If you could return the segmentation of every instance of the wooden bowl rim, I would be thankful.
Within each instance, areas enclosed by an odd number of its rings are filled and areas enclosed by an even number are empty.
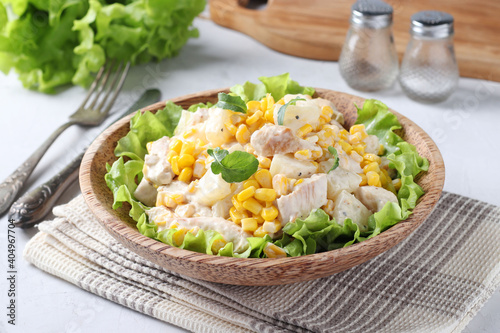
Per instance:
[[[206,265],[227,266],[246,266],[265,267],[270,266],[277,267],[328,260],[335,261],[335,257],[348,256],[356,251],[358,247],[374,243],[383,243],[395,237],[400,230],[412,226],[412,232],[428,217],[435,207],[437,200],[432,202],[435,198],[439,198],[443,188],[445,175],[444,162],[437,146],[427,133],[416,124],[408,118],[389,108],[391,112],[395,114],[404,128],[409,125],[414,126],[424,140],[432,156],[437,182],[433,182],[430,187],[420,199],[412,214],[408,219],[401,221],[385,231],[374,237],[344,248],[302,256],[281,258],[246,258],[224,257],[205,254],[177,248],[145,236],[136,229],[133,237],[126,233],[121,232],[125,223],[124,221],[109,213],[102,205],[95,194],[89,171],[85,172],[84,168],[80,168],[80,186],[86,203],[102,225],[107,229],[120,235],[133,242],[159,254],[196,263],[201,262]],[[116,122],[98,136],[87,150],[82,161],[82,166],[91,164],[92,160],[99,151],[99,146],[103,144],[109,136],[129,122],[136,112]],[[185,95],[153,104],[142,109],[141,112],[148,111],[156,111],[164,106],[166,101],[177,103],[200,96],[213,96],[220,92],[229,92],[229,87],[219,89],[213,89]],[[367,100],[362,97],[323,88],[315,88],[317,93],[331,93],[358,100]],[[421,213],[420,221],[413,221],[417,213]],[[430,207],[427,212],[421,211],[426,207]],[[391,246],[395,246],[400,240]]]

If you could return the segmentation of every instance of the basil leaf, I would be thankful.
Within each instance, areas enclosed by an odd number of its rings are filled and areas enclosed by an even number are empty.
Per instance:
[[[207,153],[214,158],[214,162],[211,165],[211,169],[214,174],[220,174],[225,181],[229,183],[234,183],[246,180],[252,176],[257,171],[259,163],[256,157],[246,152],[240,151],[235,151],[229,154],[227,150],[222,150],[218,147],[214,149],[208,149]]]
[[[278,111],[278,125],[283,125],[285,114],[286,108],[290,105],[296,105],[296,102],[302,100],[306,100],[302,98],[294,98],[287,103],[280,107],[280,108]]]
[[[247,108],[246,104],[240,96],[235,96],[223,93],[219,93],[218,96],[219,101],[218,102],[215,106],[220,108],[229,110],[246,114]]]
[[[329,153],[333,155],[334,159],[334,163],[330,170],[328,172],[335,170],[339,165],[339,159],[337,150],[334,147],[330,146],[328,148]]]

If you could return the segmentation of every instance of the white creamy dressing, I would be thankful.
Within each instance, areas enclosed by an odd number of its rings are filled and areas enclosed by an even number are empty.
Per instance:
[[[318,164],[308,160],[299,160],[293,156],[296,151],[306,149],[322,153],[322,149],[318,144],[318,136],[298,137],[297,132],[305,123],[317,127],[323,106],[330,106],[334,112],[329,126],[337,134],[343,127],[344,117],[329,100],[321,99],[312,99],[307,95],[287,95],[283,98],[285,103],[297,97],[305,99],[289,106],[286,110],[283,126],[277,125],[277,114],[281,105],[276,104],[274,110],[274,124],[267,124],[254,132],[249,143],[242,145],[234,140],[225,125],[239,115],[231,111],[219,108],[199,109],[195,112],[183,111],[174,136],[181,139],[186,131],[192,131],[191,142],[199,139],[205,141],[212,148],[221,147],[231,152],[238,150],[254,152],[257,157],[273,157],[269,171],[274,178],[284,176],[295,181],[303,178],[302,184],[291,187],[291,192],[278,198],[275,203],[279,211],[278,221],[283,225],[298,218],[306,218],[312,210],[326,205],[329,200],[336,204],[331,214],[341,226],[344,220],[349,217],[364,231],[367,227],[368,216],[381,209],[387,201],[398,202],[394,195],[383,188],[367,189],[358,187],[362,178],[357,174],[363,172],[359,163],[346,153],[338,143],[334,144],[339,156],[339,167],[333,171],[329,171],[334,162],[333,157]],[[158,206],[147,211],[150,221],[157,222],[159,231],[175,226],[190,228],[198,227],[204,230],[215,230],[222,234],[225,240],[234,243],[236,252],[243,252],[248,246],[247,237],[251,236],[238,225],[229,220],[229,210],[232,206],[231,198],[242,190],[242,183],[230,184],[224,181],[220,175],[213,174],[210,168],[211,156],[206,159],[206,174],[196,182],[189,185],[178,180],[172,181],[175,175],[166,157],[169,151],[169,138],[163,138],[151,144],[145,159],[144,178],[134,195],[149,206],[156,195],[171,194],[181,194],[186,201],[174,207]],[[379,142],[376,136],[370,135],[363,140],[366,144],[365,152],[377,154],[379,149]]]

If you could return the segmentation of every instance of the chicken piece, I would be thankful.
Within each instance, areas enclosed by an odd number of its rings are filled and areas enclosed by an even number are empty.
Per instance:
[[[348,193],[352,193],[358,188],[361,181],[362,177],[355,173],[349,171],[339,166],[339,167],[327,173],[327,198],[333,200],[343,191],[347,191]]]
[[[288,222],[293,221],[297,218],[306,218],[313,209],[319,208],[327,203],[327,189],[326,174],[315,174],[311,178],[303,180],[302,184],[298,185],[292,193],[281,197],[276,201],[281,217],[281,223],[283,226]]]
[[[134,194],[135,198],[142,202],[144,204],[151,207],[155,205],[157,193],[157,189],[149,182],[143,177],[143,178],[136,189],[133,194]]]
[[[286,109],[284,118],[283,122],[283,126],[290,128],[295,134],[303,125],[310,124],[313,128],[317,128],[319,124],[319,118],[321,114],[321,108],[317,105],[309,101],[297,101],[295,105],[288,105]],[[278,112],[282,105],[276,104],[274,110],[274,121],[277,126],[278,124]]]
[[[243,184],[241,181],[240,183],[236,183],[230,184],[231,188],[231,193],[221,200],[217,201],[212,207],[212,215],[215,217],[221,217],[227,219],[229,218],[229,211],[232,206],[233,206],[232,199],[233,195],[237,194],[238,193],[242,190],[243,190]]]
[[[149,154],[145,155],[143,171],[145,179],[151,183],[159,186],[164,185],[171,183],[175,175],[172,170],[170,164],[164,157],[169,151],[169,145],[170,139],[166,136],[150,144]]]
[[[208,166],[206,174],[201,178],[196,186],[196,191],[193,196],[193,200],[199,203],[206,206],[210,206],[214,205],[217,201],[221,200],[231,194],[231,185],[222,179],[221,174],[214,174],[211,169],[212,168]]]
[[[354,193],[355,197],[359,200],[370,210],[374,213],[380,211],[384,207],[387,202],[391,202],[398,203],[398,200],[395,194],[383,188],[374,186],[364,186],[358,188]]]
[[[353,221],[353,223],[357,224],[362,232],[368,230],[368,220],[372,213],[353,195],[344,190],[337,197],[335,201],[335,206],[332,217],[334,217],[337,223],[343,226],[346,219],[349,218]]]
[[[344,117],[342,113],[338,111],[334,104],[330,101],[322,98],[315,98],[317,99],[313,99],[310,101],[318,105],[319,107],[328,106],[333,110],[332,119],[332,123],[337,125],[338,124],[342,129],[341,124],[343,125],[344,123]]]
[[[181,116],[174,132],[174,135],[179,135],[185,131],[186,129],[201,125],[208,119],[209,115],[210,109],[206,108],[199,108],[196,112],[192,112],[184,110],[182,110]]]
[[[374,135],[368,135],[364,140],[364,141],[366,144],[365,152],[367,153],[371,153],[377,155],[379,151],[380,145],[378,137]]]
[[[229,141],[232,136],[225,126],[225,124],[230,122],[232,112],[221,108],[211,108],[210,111],[210,116],[205,123],[205,132],[206,138],[213,147],[221,146],[223,144]]]
[[[290,128],[284,126],[274,125],[266,125],[252,134],[250,142],[256,153],[260,156],[273,156],[277,154],[282,154],[293,153],[300,150],[308,149],[312,151],[321,151],[320,147],[306,140],[301,139],[294,134]]]
[[[278,154],[273,157],[269,171],[273,177],[278,174],[282,174],[289,178],[307,178],[316,173],[317,169],[316,165],[309,161],[302,161],[298,160],[293,157],[286,155],[282,155]]]

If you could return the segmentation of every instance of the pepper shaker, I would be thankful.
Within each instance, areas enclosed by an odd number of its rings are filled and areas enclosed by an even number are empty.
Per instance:
[[[397,78],[398,66],[398,59],[393,39],[392,26],[393,8],[388,4],[380,0],[358,0],[352,7],[349,30],[339,58],[340,73],[349,86],[355,89],[365,91],[375,91],[390,87]]]
[[[411,38],[409,42],[402,62],[399,80],[401,86],[406,95],[415,100],[428,103],[436,103],[446,100],[456,88],[459,76],[458,66],[455,57],[453,43],[453,17],[449,14],[437,11],[421,11],[411,16]]]

